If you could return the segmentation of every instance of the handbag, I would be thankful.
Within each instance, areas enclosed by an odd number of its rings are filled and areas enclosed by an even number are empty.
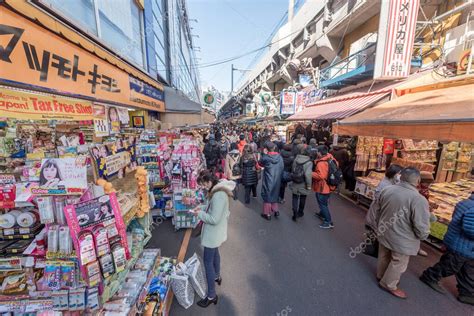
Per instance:
[[[364,240],[365,246],[362,251],[363,254],[376,258],[378,258],[379,243],[377,239],[376,233],[374,231],[370,230],[365,232],[365,242]]]
[[[198,237],[201,235],[203,226],[203,222],[201,219],[197,224],[195,228],[193,228],[191,235],[193,238]],[[208,213],[210,206],[210,200],[209,203],[207,207],[205,212]]]

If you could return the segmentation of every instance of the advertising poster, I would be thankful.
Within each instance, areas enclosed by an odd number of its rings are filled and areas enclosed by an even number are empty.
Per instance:
[[[136,137],[130,136],[125,140],[119,139],[114,142],[103,144],[98,144],[90,148],[90,153],[93,159],[95,169],[99,178],[109,179],[115,176],[123,177],[125,173],[136,168],[137,164],[136,147]]]
[[[87,188],[87,173],[86,160],[83,158],[59,158],[43,159],[41,165],[39,177],[39,188],[35,190],[34,194],[69,194],[80,193]]]
[[[109,125],[109,130],[110,134],[116,134],[120,133],[120,125],[119,112],[117,108],[112,106],[108,106],[107,109],[107,121]]]
[[[100,223],[112,218],[114,215],[110,201],[109,195],[104,195],[104,196],[81,203],[75,205],[76,217],[80,228],[85,228]]]
[[[295,113],[296,92],[285,91],[281,93],[280,106],[280,114],[286,115],[290,115]]]

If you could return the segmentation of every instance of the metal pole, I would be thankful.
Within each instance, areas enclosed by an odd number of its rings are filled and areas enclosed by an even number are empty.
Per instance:
[[[234,80],[233,76],[234,70],[233,64],[231,64],[231,94],[230,92],[231,96],[233,95],[234,85]]]

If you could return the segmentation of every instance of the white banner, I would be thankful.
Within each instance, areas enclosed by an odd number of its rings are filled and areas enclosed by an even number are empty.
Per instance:
[[[381,0],[380,20],[379,24],[376,55],[374,73],[374,79],[394,79],[407,77],[410,73],[411,60],[413,51],[416,24],[420,2],[419,0]]]

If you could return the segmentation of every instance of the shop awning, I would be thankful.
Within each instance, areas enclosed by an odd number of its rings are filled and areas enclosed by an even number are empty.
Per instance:
[[[322,100],[294,115],[288,118],[287,120],[298,121],[302,120],[325,119],[342,119],[355,114],[373,105],[377,102],[391,93],[392,89],[384,89],[369,93],[354,93],[338,97]]]
[[[460,86],[408,94],[338,122],[333,125],[333,132],[342,135],[380,136],[398,138],[431,139],[442,141],[457,141],[474,142],[474,84]]]
[[[191,100],[185,95],[179,91],[173,88],[164,86],[164,90],[165,92],[166,112],[189,113],[187,114],[196,113],[200,113],[202,108],[200,104]],[[182,122],[185,123],[187,122]]]

